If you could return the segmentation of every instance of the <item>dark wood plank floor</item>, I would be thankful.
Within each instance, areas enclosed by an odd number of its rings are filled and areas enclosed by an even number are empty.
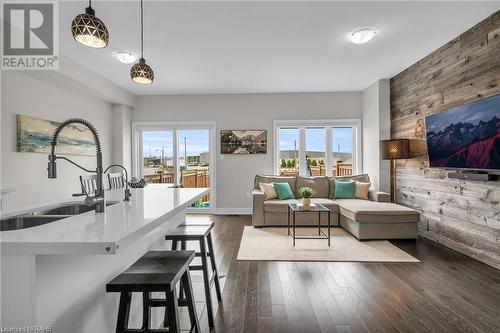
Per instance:
[[[422,263],[408,263],[274,262],[236,261],[243,226],[250,225],[250,216],[212,216],[215,222],[214,239],[220,274],[226,276],[222,303],[219,308],[214,331],[219,333],[258,332],[302,332],[306,333],[321,332],[500,332],[500,271],[425,239],[414,242],[394,242],[398,246],[419,259]]]

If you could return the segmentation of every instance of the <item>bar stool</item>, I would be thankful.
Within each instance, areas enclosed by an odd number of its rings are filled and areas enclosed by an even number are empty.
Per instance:
[[[120,292],[120,298],[116,329],[116,333],[134,332],[179,333],[180,329],[178,306],[184,306],[188,308],[191,326],[190,331],[201,333],[196,311],[191,281],[189,271],[189,266],[195,256],[195,251],[149,251],[130,267],[110,281],[106,286],[106,292]],[[130,312],[131,297],[133,292],[143,292],[143,317],[141,329],[128,329],[128,324]],[[168,326],[168,329],[150,329],[150,313],[152,307],[165,307],[165,317],[164,326]],[[165,299],[151,298],[150,292],[165,292]],[[178,298],[176,286],[178,282],[186,297]]]
[[[200,251],[195,253],[196,257],[201,257],[201,265],[190,265],[189,269],[192,271],[196,271],[201,270],[203,273],[203,277],[208,320],[210,329],[214,327],[214,313],[212,305],[210,289],[213,283],[215,286],[218,302],[222,300],[218,274],[215,260],[211,233],[214,223],[211,221],[207,222],[196,222],[199,224],[182,224],[166,234],[165,239],[172,241],[172,250],[177,250],[179,241],[181,244],[181,250],[185,250],[187,241],[195,241],[199,243]],[[209,272],[208,265],[208,258],[210,259],[211,267],[211,272]]]

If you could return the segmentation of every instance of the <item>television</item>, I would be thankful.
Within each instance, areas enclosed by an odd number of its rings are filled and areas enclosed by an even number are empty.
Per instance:
[[[457,169],[488,170],[500,170],[500,94],[451,108],[425,117],[427,149],[431,167]]]

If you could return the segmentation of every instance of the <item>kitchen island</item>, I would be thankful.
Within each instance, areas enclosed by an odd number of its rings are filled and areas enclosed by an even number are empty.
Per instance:
[[[151,184],[142,189],[133,189],[131,201],[123,202],[123,190],[106,191],[106,199],[117,203],[107,206],[104,213],[87,212],[31,228],[0,232],[1,264],[1,327],[46,327],[46,331],[66,333],[71,332],[114,332],[119,295],[105,293],[105,284],[128,267],[150,249],[167,249],[164,234],[184,221],[186,207],[209,192],[208,188],[173,188],[163,184]],[[142,318],[140,295],[134,295],[130,320],[131,327],[138,326]],[[159,311],[155,311],[151,322],[159,324],[162,316]],[[50,205],[36,208],[50,209]]]

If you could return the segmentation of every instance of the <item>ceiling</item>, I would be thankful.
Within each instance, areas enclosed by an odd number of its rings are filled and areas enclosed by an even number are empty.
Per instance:
[[[391,77],[479,22],[500,8],[499,1],[450,2],[397,2],[356,1],[344,2],[264,2],[252,1],[246,2],[226,1],[178,2],[145,0],[145,58],[155,71],[155,82],[149,86],[142,86],[131,81],[129,75],[130,65],[120,63],[111,55],[114,50],[128,50],[140,55],[139,5],[138,1],[94,1],[93,6],[98,17],[105,22],[110,33],[110,41],[106,49],[91,49],[80,45],[72,40],[70,28],[72,19],[84,10],[86,1],[60,2],[60,52],[131,92],[138,95],[159,94],[187,94],[285,92],[360,91],[378,79]],[[352,45],[346,38],[350,31],[367,26],[376,28],[378,33],[370,43],[363,45]]]

